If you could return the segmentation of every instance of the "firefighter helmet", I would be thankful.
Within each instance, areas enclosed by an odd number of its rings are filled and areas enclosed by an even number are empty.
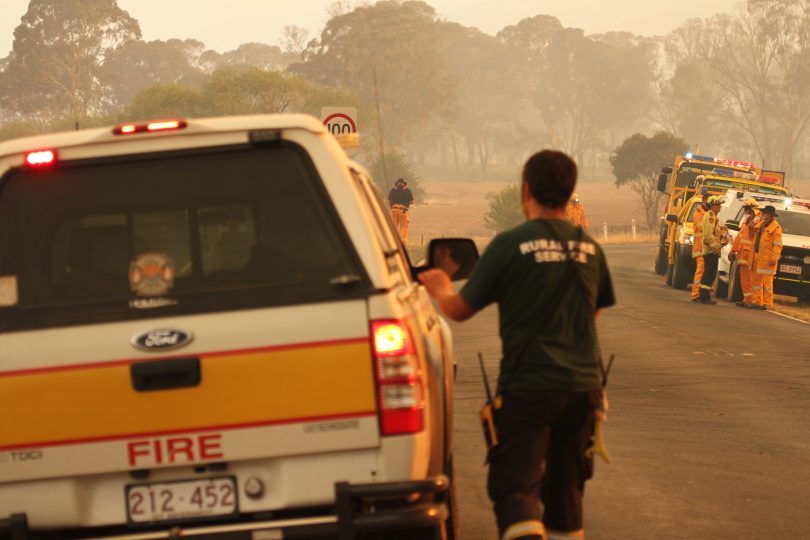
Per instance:
[[[756,200],[752,198],[747,198],[743,203],[743,207],[746,208],[759,208],[759,204]]]
[[[716,195],[714,195],[709,197],[707,202],[710,206],[713,205],[718,204],[722,206],[723,202],[722,198]]]

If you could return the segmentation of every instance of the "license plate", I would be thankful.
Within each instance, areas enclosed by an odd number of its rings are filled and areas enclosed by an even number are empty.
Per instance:
[[[234,477],[223,477],[184,481],[128,485],[126,491],[127,514],[130,522],[139,523],[171,521],[237,514],[237,502],[236,483]]]
[[[779,268],[782,273],[798,274],[802,274],[802,266],[781,264]]]

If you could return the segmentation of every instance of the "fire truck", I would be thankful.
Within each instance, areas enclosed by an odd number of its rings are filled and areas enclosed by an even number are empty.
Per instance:
[[[690,153],[675,156],[674,166],[662,168],[658,181],[658,190],[669,196],[660,222],[659,237],[655,258],[655,273],[666,276],[666,283],[677,288],[686,288],[689,278],[694,274],[694,262],[691,256],[691,249],[694,238],[693,218],[696,201],[692,200],[705,186],[710,194],[720,195],[732,188],[772,195],[789,195],[785,185],[785,172],[764,170],[753,163]],[[677,283],[674,276],[679,276]]]

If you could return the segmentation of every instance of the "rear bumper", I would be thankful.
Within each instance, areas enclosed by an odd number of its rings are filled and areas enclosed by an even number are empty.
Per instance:
[[[243,540],[305,539],[334,538],[341,540],[357,539],[368,533],[439,527],[446,521],[449,513],[445,499],[450,481],[444,475],[425,480],[378,484],[359,484],[339,483],[335,485],[335,506],[334,513],[296,518],[201,524],[175,524],[158,529],[118,528],[60,531],[33,531],[28,528],[25,514],[18,514],[0,519],[0,540],[90,539],[97,538],[120,540],[154,540],[190,537],[201,539],[225,538]]]

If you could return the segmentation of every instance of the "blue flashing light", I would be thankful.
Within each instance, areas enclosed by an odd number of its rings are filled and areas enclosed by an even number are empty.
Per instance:
[[[734,172],[726,169],[719,168],[715,168],[712,170],[712,174],[720,176],[730,177],[734,177]]]
[[[710,162],[714,162],[716,158],[709,156],[702,155],[690,153],[684,156],[688,158],[686,159],[691,159]]]
[[[785,206],[789,208],[793,203],[793,200],[790,198],[786,198],[784,201]]]
[[[688,159],[692,159],[693,158],[693,154],[690,152],[687,153],[683,156]]]

